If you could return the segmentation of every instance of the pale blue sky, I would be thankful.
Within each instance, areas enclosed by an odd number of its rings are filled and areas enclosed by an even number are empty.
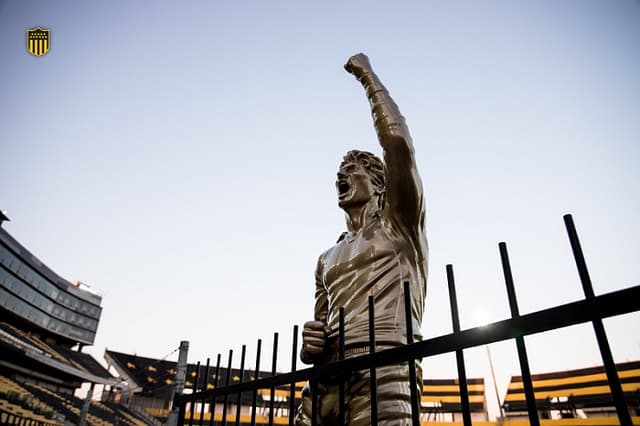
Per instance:
[[[422,333],[429,337],[451,332],[444,265],[454,263],[463,328],[478,325],[481,310],[493,321],[507,317],[508,309],[496,243],[508,241],[521,312],[525,313],[582,298],[561,215],[573,212],[598,294],[638,284],[640,273],[639,172],[640,152],[640,1],[468,2],[410,2],[374,6],[369,2],[190,2],[34,2],[0,1],[0,118],[0,206],[12,220],[3,227],[61,275],[88,283],[103,295],[103,314],[92,353],[101,359],[104,348],[161,358],[185,339],[191,341],[191,362],[247,344],[252,358],[257,337],[270,344],[272,331],[279,331],[287,348],[292,325],[311,319],[313,306],[313,272],[317,256],[332,244],[345,227],[332,184],[342,155],[352,147],[380,153],[363,90],[341,67],[351,54],[364,50],[408,119],[426,192],[431,271]],[[589,325],[527,338],[533,373],[590,366],[601,363]],[[639,313],[606,321],[616,361],[640,360]],[[511,374],[519,374],[514,343],[507,342],[493,346],[501,395]],[[31,57],[25,49],[25,29],[39,25],[51,29],[51,51],[42,58]],[[453,355],[425,361],[426,376],[453,377],[456,373]],[[484,348],[467,351],[470,376],[489,376]],[[282,350],[282,370],[288,367],[289,350]]]

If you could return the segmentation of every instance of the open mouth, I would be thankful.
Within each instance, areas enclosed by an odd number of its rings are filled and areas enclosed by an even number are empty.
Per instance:
[[[344,196],[349,193],[350,187],[349,183],[345,180],[339,180],[337,184],[338,193],[340,197]]]

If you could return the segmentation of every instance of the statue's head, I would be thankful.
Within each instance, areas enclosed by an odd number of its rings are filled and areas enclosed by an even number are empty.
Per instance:
[[[376,156],[369,152],[356,150],[352,150],[345,155],[337,174],[336,186],[338,193],[338,203],[341,208],[347,208],[351,206],[360,205],[368,203],[371,199],[376,198],[378,207],[381,211],[384,206],[385,181],[384,166],[381,160]]]

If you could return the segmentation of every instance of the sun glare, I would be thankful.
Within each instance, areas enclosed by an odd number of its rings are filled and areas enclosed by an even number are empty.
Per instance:
[[[473,325],[476,327],[483,327],[487,325],[491,322],[491,316],[488,310],[481,306],[479,306],[474,309],[473,314]]]

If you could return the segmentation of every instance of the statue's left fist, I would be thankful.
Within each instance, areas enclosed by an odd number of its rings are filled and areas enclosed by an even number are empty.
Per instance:
[[[325,322],[321,321],[309,321],[304,324],[302,335],[303,339],[303,344],[301,354],[302,361],[308,364],[314,362],[322,356],[326,348],[327,342],[327,327]]]
[[[359,53],[350,57],[345,66],[345,70],[352,74],[358,78],[362,77],[365,73],[371,70],[371,66],[368,57],[363,53]]]

